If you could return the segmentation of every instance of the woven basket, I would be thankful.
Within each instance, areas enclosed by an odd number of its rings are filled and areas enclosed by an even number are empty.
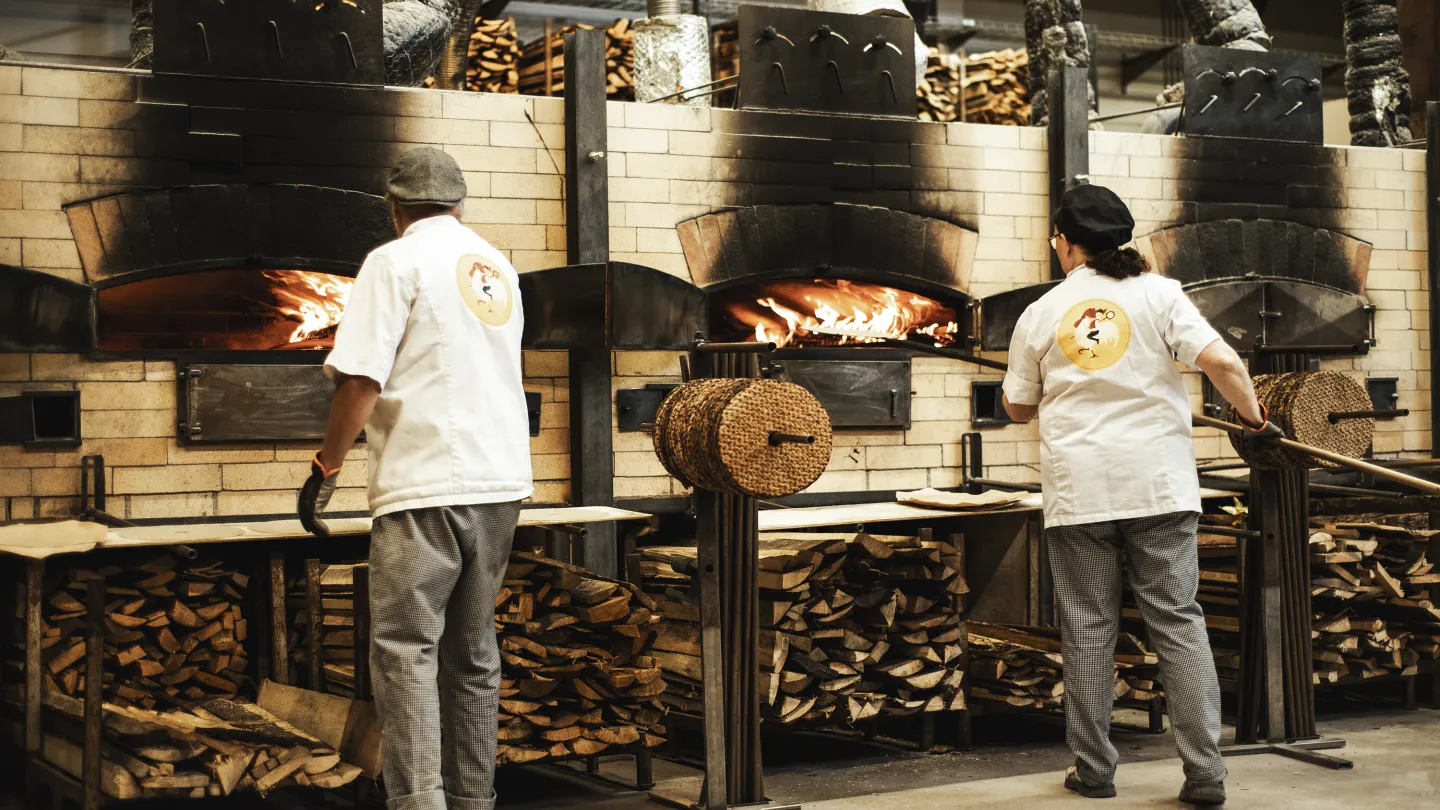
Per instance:
[[[794,384],[762,379],[704,379],[687,383],[674,390],[657,408],[653,438],[655,453],[670,474],[688,486],[724,493],[779,497],[801,491],[813,483],[827,467],[832,447],[831,427],[827,413],[810,392]],[[813,443],[770,443],[772,433],[814,437]]]
[[[1254,380],[1257,398],[1268,410],[1271,421],[1283,429],[1287,437],[1299,442],[1358,459],[1369,449],[1373,438],[1374,420],[1369,418],[1346,419],[1332,424],[1329,419],[1330,412],[1371,410],[1374,406],[1364,388],[1350,377],[1332,371],[1258,375]],[[1302,469],[1318,466],[1335,468],[1339,465],[1239,434],[1231,434],[1232,445],[1243,460],[1255,468]],[[1230,421],[1239,422],[1232,408],[1227,408],[1226,416]]]

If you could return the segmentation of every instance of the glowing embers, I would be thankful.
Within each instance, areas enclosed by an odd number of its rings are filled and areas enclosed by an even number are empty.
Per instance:
[[[98,348],[111,351],[174,350],[267,350],[330,349],[354,279],[322,272],[293,270],[215,269],[142,280],[103,289],[98,292]]]
[[[952,344],[959,333],[957,311],[925,296],[887,286],[851,280],[772,280],[716,294],[712,311],[717,339],[774,342],[781,347],[816,347],[876,343],[883,337],[933,341],[938,347]],[[824,335],[826,329],[865,333],[874,337]]]

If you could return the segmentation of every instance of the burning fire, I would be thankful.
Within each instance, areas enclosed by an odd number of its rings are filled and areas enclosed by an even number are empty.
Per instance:
[[[924,335],[940,346],[952,344],[959,330],[955,312],[932,299],[889,287],[844,280],[816,280],[767,284],[769,294],[755,300],[758,307],[744,306],[733,308],[731,314],[752,330],[757,342],[773,342],[782,347],[799,342],[828,345],[878,342],[880,338],[904,339]],[[825,335],[825,330],[871,333],[874,337]]]
[[[320,272],[302,271],[265,271],[264,275],[274,283],[273,292],[282,302],[278,309],[286,318],[299,321],[290,338],[291,344],[323,337],[327,330],[333,337],[333,330],[339,323],[354,283],[353,279]]]

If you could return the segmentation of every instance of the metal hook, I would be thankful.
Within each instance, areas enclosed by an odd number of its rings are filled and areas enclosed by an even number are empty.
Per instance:
[[[862,52],[868,52],[873,49],[878,48],[888,47],[892,49],[898,54],[903,55],[903,51],[893,43],[889,42],[884,35],[876,35],[871,42],[866,45]]]
[[[834,37],[839,39],[846,44],[850,44],[848,39],[834,30],[828,25],[821,25],[809,39],[814,42],[817,38],[825,38]]]
[[[892,98],[892,103],[898,103],[898,96],[891,71],[886,70],[881,73],[887,80]]]
[[[283,51],[280,34],[277,23],[273,20],[268,21],[271,29],[278,56],[283,61],[285,57]]]
[[[782,89],[785,95],[788,95],[788,84],[783,66],[778,62],[772,62],[772,72],[778,68],[782,84]]]
[[[1209,74],[1212,74],[1221,78],[1222,82],[1227,85],[1234,83],[1237,79],[1236,73],[1232,72],[1221,73],[1213,69],[1206,69],[1195,76],[1197,80]]]
[[[202,42],[204,46],[206,59],[207,63],[212,63],[213,61],[210,47],[208,41],[208,36],[204,24],[197,21],[196,26],[200,31],[202,38]]]
[[[760,37],[756,39],[756,43],[779,39],[794,47],[794,42],[784,35],[778,32],[774,26],[766,26],[762,31]]]
[[[1302,101],[1298,101],[1281,117],[1287,117],[1294,112],[1300,108],[1305,103]]]
[[[355,54],[351,40],[347,32],[342,31],[339,35],[341,37],[345,44],[351,60],[353,68],[358,70],[358,61]]]
[[[1248,112],[1261,97],[1262,94],[1257,92],[1247,104],[1242,108],[1242,112]]]
[[[1243,69],[1238,73],[1238,78],[1242,78],[1252,72],[1258,73],[1269,76],[1269,73],[1264,69],[1252,66]],[[1273,79],[1273,76],[1269,77]]]
[[[844,92],[843,80],[842,80],[838,66],[835,60],[831,60],[827,62],[827,69],[832,69],[836,80],[839,91],[843,94]]]
[[[1205,105],[1201,109],[1198,114],[1203,114],[1215,103],[1218,98],[1218,95],[1212,95]]]
[[[1287,78],[1282,82],[1282,86],[1288,86],[1291,82],[1296,81],[1300,82],[1305,85],[1306,92],[1313,92],[1321,87],[1319,80],[1315,79],[1308,79],[1298,76],[1292,76]]]

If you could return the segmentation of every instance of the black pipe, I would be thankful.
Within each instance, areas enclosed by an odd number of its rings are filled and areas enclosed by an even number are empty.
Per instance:
[[[879,339],[887,345],[908,349],[937,356],[969,362],[977,365],[1002,371],[1008,371],[1008,365],[1002,362],[981,357],[961,351],[910,340],[890,338],[886,337]]]
[[[776,344],[772,342],[767,343],[753,342],[725,343],[698,342],[694,347],[695,352],[701,354],[740,353],[764,353],[776,351]]]
[[[1328,418],[1331,425],[1343,420],[1369,418],[1389,418],[1406,416],[1410,413],[1409,409],[1393,409],[1377,410],[1349,411],[1335,411],[1329,413]]]
[[[810,445],[815,443],[815,435],[802,435],[785,433],[778,431],[771,431],[769,434],[768,443],[772,446],[778,446],[791,443],[796,444],[803,444]]]
[[[1042,492],[1042,487],[1038,484],[1017,482],[1013,482],[984,478],[969,478],[967,483],[980,484],[991,488],[1008,489],[1029,492]]]
[[[1440,245],[1440,190],[1440,102],[1431,101],[1426,103],[1427,129],[1428,142],[1426,156],[1427,178],[1427,230],[1429,246]],[[1428,313],[1440,313],[1440,250],[1432,249],[1427,253],[1428,291]],[[1440,412],[1433,409],[1440,408],[1440,369],[1432,361],[1430,372],[1430,396],[1432,415]],[[1440,346],[1440,318],[1430,317],[1430,346]],[[1440,457],[1440,443],[1437,439],[1436,426],[1432,419],[1432,456]]]

